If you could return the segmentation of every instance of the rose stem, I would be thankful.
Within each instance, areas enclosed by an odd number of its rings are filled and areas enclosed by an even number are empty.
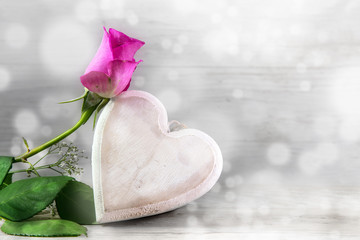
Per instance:
[[[83,112],[79,121],[71,128],[56,137],[45,143],[37,147],[32,149],[32,150],[21,155],[16,157],[15,158],[13,162],[21,162],[26,161],[26,159],[46,149],[54,144],[55,144],[62,140],[71,134],[75,131],[82,125],[87,122],[87,121],[90,117],[94,111],[94,109],[90,108]]]

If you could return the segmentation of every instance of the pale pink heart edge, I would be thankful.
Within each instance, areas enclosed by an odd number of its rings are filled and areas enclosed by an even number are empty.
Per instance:
[[[147,92],[131,90],[124,92],[114,99],[113,98],[104,109],[100,116],[95,130],[92,151],[92,169],[93,179],[94,197],[97,222],[102,223],[118,221],[131,219],[159,214],[173,210],[185,205],[190,202],[202,196],[210,190],[215,184],[220,176],[222,170],[223,162],[221,151],[217,143],[209,136],[203,132],[195,129],[184,129],[172,132],[169,133],[169,129],[167,111],[161,102],[154,96]],[[138,97],[150,102],[158,111],[159,115],[158,120],[159,130],[164,134],[168,136],[177,138],[186,135],[197,136],[209,145],[213,152],[215,161],[214,162],[213,167],[207,178],[197,186],[182,194],[170,199],[134,208],[123,209],[111,212],[105,212],[102,190],[101,175],[101,150],[103,130],[107,121],[108,117],[114,106],[114,102],[128,97]]]

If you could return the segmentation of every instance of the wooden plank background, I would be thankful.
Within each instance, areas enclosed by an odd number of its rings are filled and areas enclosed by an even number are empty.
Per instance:
[[[360,158],[360,66],[360,2],[335,0],[211,1],[131,1],[125,0],[77,1],[14,1],[0,0],[0,151],[2,155],[16,155],[24,152],[20,137],[25,136],[34,147],[71,126],[79,117],[80,104],[57,105],[57,102],[75,97],[83,93],[79,78],[96,51],[102,36],[102,26],[111,27],[146,42],[135,58],[143,60],[134,74],[131,88],[147,91],[160,98],[168,110],[169,119],[176,119],[191,127],[205,131],[219,143],[224,159],[224,170],[219,182],[209,194],[185,207],[172,212],[148,218],[99,226],[89,226],[89,239],[298,239],[358,239],[360,217]],[[90,154],[92,139],[92,124],[88,124],[69,138]],[[91,167],[88,159],[81,162],[86,171],[78,179],[91,185]],[[1,234],[1,239],[14,239]]]

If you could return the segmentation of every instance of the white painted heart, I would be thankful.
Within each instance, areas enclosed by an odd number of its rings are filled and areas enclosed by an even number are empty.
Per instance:
[[[127,91],[112,100],[104,109],[98,121],[94,137],[92,159],[94,193],[97,221],[103,223],[130,219],[162,213],[182,206],[202,196],[213,187],[220,175],[223,161],[219,147],[213,139],[201,131],[193,129],[185,129],[170,131],[166,110],[159,100],[150,94],[142,91]]]

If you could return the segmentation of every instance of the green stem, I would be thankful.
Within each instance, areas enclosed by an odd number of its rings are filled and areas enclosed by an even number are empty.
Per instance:
[[[34,167],[28,160],[27,162],[30,166],[30,171],[31,171],[38,177],[40,177],[40,175]]]
[[[62,140],[71,134],[75,131],[89,119],[92,114],[94,110],[94,108],[89,108],[83,112],[79,121],[71,128],[56,137],[45,143],[35,148],[30,151],[18,156],[14,159],[14,162],[24,162],[28,158],[46,149]]]
[[[49,167],[49,169],[50,169],[62,175],[63,175],[63,173],[59,171],[52,167]]]
[[[58,161],[57,163],[49,164],[38,167],[36,167],[36,170],[39,170],[48,168],[57,167],[59,165]]]
[[[40,176],[37,171],[40,170],[49,168],[55,171],[60,172],[55,169],[52,168],[56,166],[56,164],[47,164],[49,165],[44,165],[39,167],[35,167],[27,169],[22,169],[13,171],[9,171],[10,174],[18,173],[27,172],[31,171],[38,176]]]
[[[20,169],[22,170],[9,171],[9,174],[12,174],[24,172],[28,172],[30,170],[26,169]]]

